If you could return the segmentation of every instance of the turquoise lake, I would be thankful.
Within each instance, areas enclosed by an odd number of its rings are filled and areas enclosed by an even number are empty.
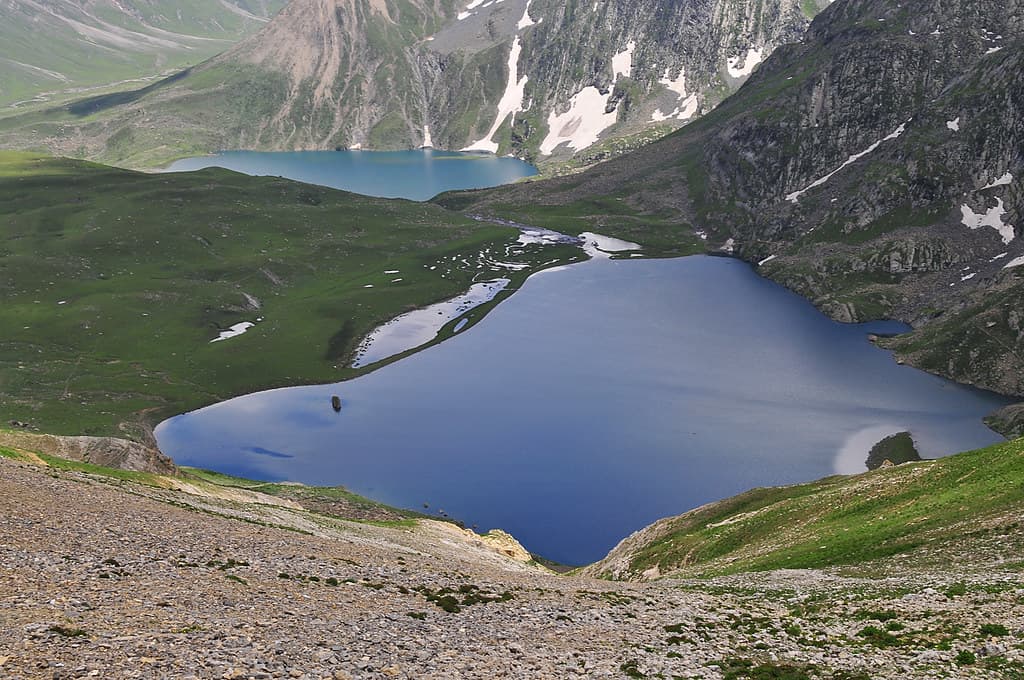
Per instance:
[[[232,151],[176,161],[167,168],[168,172],[190,171],[210,167],[220,167],[251,175],[278,176],[372,196],[424,201],[444,191],[490,187],[508,183],[536,174],[535,167],[518,159],[488,155],[423,149],[391,152],[349,151],[268,152]]]
[[[532,552],[574,565],[599,559],[621,538],[651,522],[757,486],[792,483],[863,470],[869,447],[888,434],[909,429],[925,457],[936,457],[1001,441],[980,419],[1009,400],[896,364],[889,353],[871,345],[866,334],[906,331],[896,323],[845,325],[830,321],[805,300],[756,274],[749,265],[734,259],[698,256],[667,260],[593,260],[536,274],[481,322],[438,345],[347,383],[275,390],[242,397],[164,421],[155,432],[162,449],[179,463],[260,479],[339,485],[389,504],[447,514],[481,530],[497,527],[511,532]],[[331,395],[339,395],[345,405],[339,414],[331,409]],[[245,335],[228,341],[244,352]]]

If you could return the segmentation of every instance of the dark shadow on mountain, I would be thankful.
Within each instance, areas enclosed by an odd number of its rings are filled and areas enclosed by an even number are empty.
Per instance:
[[[147,94],[155,90],[178,81],[189,75],[192,69],[186,69],[157,82],[140,89],[101,95],[80,100],[70,103],[64,109],[73,115],[81,117],[89,116],[103,110],[135,102]]]

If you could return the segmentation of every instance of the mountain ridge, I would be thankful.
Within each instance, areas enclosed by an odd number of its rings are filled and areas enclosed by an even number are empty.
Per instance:
[[[438,202],[450,208],[537,224],[590,227],[670,251],[684,245],[738,256],[757,265],[759,272],[812,300],[823,311],[841,322],[897,317],[916,329],[907,336],[881,340],[908,363],[959,381],[1009,394],[1024,394],[1024,329],[1015,303],[1024,293],[1020,278],[1022,197],[1024,121],[1020,82],[1022,21],[1020,3],[944,3],[914,10],[860,0],[846,0],[832,4],[813,21],[805,42],[778,48],[738,91],[712,112],[663,139],[573,177],[439,197]]]
[[[9,148],[31,148],[131,167],[152,167],[178,157],[228,149],[277,150],[356,148],[387,150],[435,146],[450,149],[475,149],[540,161],[566,159],[601,140],[630,139],[647,129],[673,130],[711,108],[748,75],[778,45],[800,38],[818,4],[804,0],[710,0],[698,3],[675,0],[646,7],[621,0],[590,5],[579,0],[474,0],[464,7],[453,0],[294,0],[263,30],[172,82],[164,83],[122,105],[114,104],[85,119],[62,109],[0,121],[0,145]]]

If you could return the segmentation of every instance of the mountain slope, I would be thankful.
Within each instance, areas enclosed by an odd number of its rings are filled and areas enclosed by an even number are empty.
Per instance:
[[[5,587],[0,596],[0,667],[6,677],[47,677],[74,669],[77,675],[242,677],[577,678],[704,677],[848,680],[870,678],[1014,678],[1024,669],[1021,643],[1024,626],[1020,563],[1001,559],[1021,544],[1019,522],[988,531],[969,514],[963,544],[942,564],[916,559],[923,549],[894,564],[867,563],[838,570],[782,570],[704,580],[616,583],[579,576],[557,576],[505,555],[507,547],[445,523],[381,515],[387,508],[368,508],[380,521],[346,521],[352,508],[311,505],[308,499],[340,490],[260,484],[216,477],[169,478],[72,464],[0,448],[0,571]],[[935,561],[950,548],[939,543]],[[900,509],[879,504],[879,514]],[[970,561],[954,559],[970,550]]]
[[[258,34],[179,78],[124,100],[106,100],[99,106],[49,110],[45,115],[16,118],[0,123],[0,144],[7,148],[33,148],[136,167],[155,164],[177,156],[226,149],[329,149],[350,147],[398,149],[431,145],[452,149],[470,148],[537,159],[568,157],[606,139],[674,129],[712,107],[741,82],[778,45],[799,39],[818,5],[808,0],[615,1],[593,4],[577,0],[475,0],[467,5],[451,0],[295,0]]]
[[[359,372],[347,367],[361,338],[376,326],[408,310],[465,293],[482,269],[483,251],[517,242],[517,229],[472,221],[429,204],[371,198],[275,178],[255,178],[220,170],[175,174],[136,173],[84,162],[0,152],[0,358],[0,422],[18,421],[25,428],[54,434],[123,436],[150,443],[150,428],[163,418],[240,394],[278,386],[338,381]],[[574,246],[551,246],[550,252],[509,254],[509,291],[545,260],[583,257]],[[239,323],[246,332],[223,341],[212,341]],[[402,270],[399,278],[384,272]]]
[[[835,477],[796,486],[757,489],[653,524],[623,540],[604,560],[584,568],[588,575],[621,579],[720,574],[777,569],[801,569],[843,565],[862,568],[869,564],[898,568],[912,558],[917,567],[970,565],[982,553],[1012,569],[1022,569],[1020,519],[1024,506],[1024,438],[1009,442],[936,460],[888,467],[850,477]]]
[[[1024,240],[1019,238],[1024,206],[1020,180],[1024,175],[1023,11],[1020,2],[941,2],[899,6],[875,0],[840,0],[816,17],[803,43],[779,48],[735,95],[702,119],[663,140],[576,177],[442,198],[446,206],[550,225],[599,226],[629,239],[667,248],[704,242],[709,250],[723,249],[760,265],[761,272],[804,295],[836,319],[847,321],[894,316],[915,325],[914,333],[886,342],[913,364],[962,381],[1013,394],[1024,394],[1024,326],[1021,315]]]
[[[194,2],[187,0],[8,0],[0,5],[0,108],[31,101],[45,101],[60,93],[109,84],[115,81],[151,78],[189,64],[195,64],[218,53],[264,24],[285,4],[285,0],[222,0],[218,2]]]

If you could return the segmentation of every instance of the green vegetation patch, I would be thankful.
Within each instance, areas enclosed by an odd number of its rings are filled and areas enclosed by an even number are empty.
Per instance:
[[[454,264],[490,248],[503,248],[517,237],[514,229],[472,221],[429,204],[371,198],[275,178],[255,178],[217,169],[181,174],[141,174],[89,163],[22,153],[0,153],[0,351],[0,421],[24,421],[37,430],[60,434],[116,435],[143,438],[152,424],[172,415],[242,394],[275,387],[339,381],[361,373],[346,366],[359,340],[377,325],[404,312],[466,291],[479,270]],[[238,323],[255,324],[242,335],[214,343],[220,332]],[[513,273],[514,284],[535,270],[530,268]],[[539,266],[542,255],[535,253],[525,259]],[[442,260],[452,264],[430,270]]]
[[[872,447],[866,460],[866,465],[869,470],[877,469],[887,462],[895,465],[922,460],[919,453],[909,432],[901,432],[882,439]]]
[[[634,549],[630,562],[631,572],[638,574],[656,565],[661,572],[703,576],[784,568],[814,568],[838,565],[860,565],[910,551],[927,544],[935,558],[943,561],[942,546],[971,538],[963,533],[965,523],[986,528],[978,532],[997,535],[1009,551],[1021,535],[1011,527],[1001,528],[1002,518],[1015,516],[1024,510],[1024,440],[1016,440],[928,462],[911,463],[848,477],[833,477],[806,484],[778,488],[756,489],[669,520],[658,533],[658,537]],[[864,616],[884,622],[886,615],[873,613]],[[961,594],[951,587],[947,594],[951,597]]]

